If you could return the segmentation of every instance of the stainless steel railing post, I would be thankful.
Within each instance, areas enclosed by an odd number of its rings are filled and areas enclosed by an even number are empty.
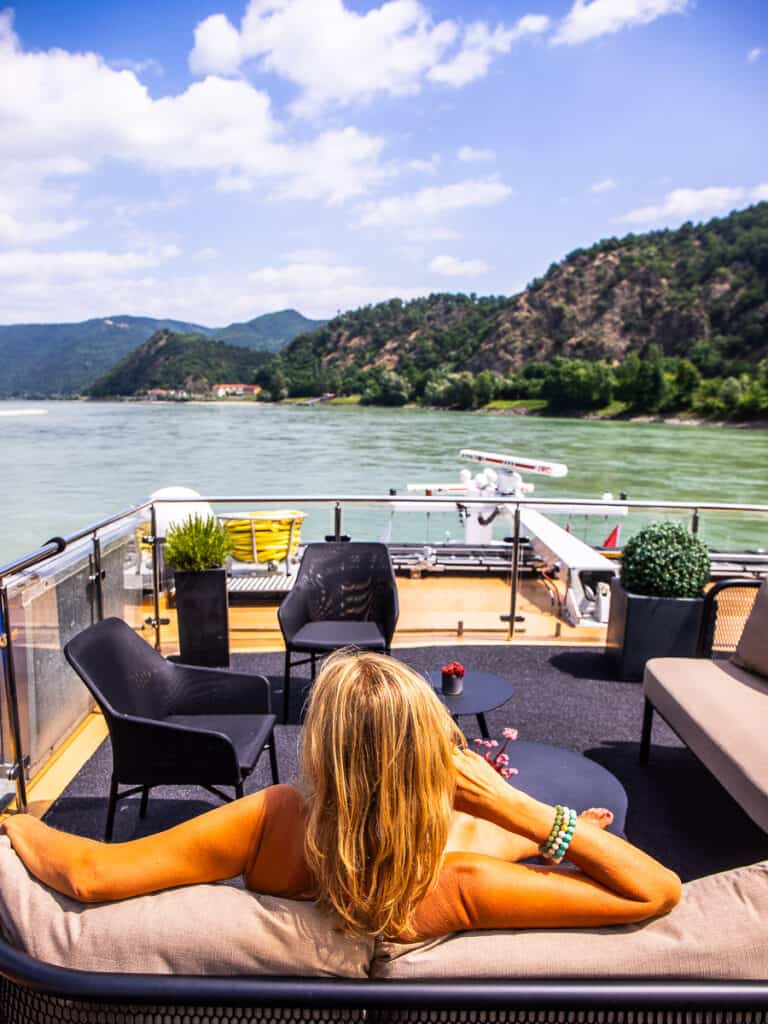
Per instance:
[[[160,576],[159,539],[157,533],[157,522],[156,507],[153,503],[150,510],[152,539],[152,578],[153,600],[153,615],[152,624],[155,631],[155,649],[161,652],[160,592]]]
[[[95,586],[97,620],[101,621],[104,617],[103,572],[102,568],[101,547],[100,539],[96,533],[93,534],[93,572],[89,578],[89,582]]]
[[[510,598],[509,624],[508,633],[508,640],[513,640],[514,629],[516,618],[516,612],[518,593],[519,565],[520,531],[520,505],[516,504],[514,514],[513,553]]]
[[[11,753],[11,761],[7,763],[8,777],[16,783],[17,809],[22,812],[27,811],[27,798],[25,772],[28,761],[24,754],[23,749],[13,655],[12,634],[6,588],[3,584],[0,588],[0,618],[2,622],[2,651],[0,651],[0,663],[2,667],[3,680],[9,717]]]
[[[342,532],[342,503],[336,502],[334,509],[334,538],[337,542],[341,540]]]
[[[691,532],[693,535],[697,535],[699,531],[700,520],[699,509],[695,508],[692,515],[691,526]]]

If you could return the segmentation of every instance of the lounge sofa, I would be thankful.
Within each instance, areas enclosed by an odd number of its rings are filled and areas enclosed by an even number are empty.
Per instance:
[[[718,606],[729,591],[759,588],[735,650],[730,658],[658,658],[647,661],[643,682],[645,709],[640,752],[641,761],[647,762],[650,754],[651,729],[654,711],[659,713],[689,748],[715,776],[734,799],[763,830],[768,830],[768,580],[740,580],[718,584],[706,598],[700,654],[707,655],[716,631]]]
[[[0,1019],[5,1024],[71,1021],[80,1024],[222,1024],[226,1021],[301,1020],[547,1021],[637,1021],[680,1020],[682,1011],[729,1011],[729,1021],[768,1022],[768,861],[686,883],[681,904],[669,915],[644,924],[609,928],[475,932],[406,945],[346,935],[332,915],[316,905],[256,895],[233,884],[193,886],[115,903],[83,906],[48,889],[30,876],[4,836],[0,838]],[[599,1016],[584,1017],[583,1011],[600,1011]]]

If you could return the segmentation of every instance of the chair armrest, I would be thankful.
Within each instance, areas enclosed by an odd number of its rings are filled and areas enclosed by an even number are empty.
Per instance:
[[[225,669],[214,669],[172,662],[174,686],[168,714],[270,714],[272,710],[270,683],[263,675],[237,672]]]
[[[112,745],[115,775],[127,782],[135,781],[139,783],[154,779],[153,784],[211,784],[233,784],[240,779],[239,763],[235,749],[230,739],[222,733],[132,716],[111,716],[108,722]]]
[[[750,588],[758,590],[764,580],[756,578],[743,578],[739,577],[722,580],[712,586],[705,596],[702,611],[702,616],[697,648],[697,656],[703,658],[711,658],[715,639],[719,604],[722,592],[729,589]]]

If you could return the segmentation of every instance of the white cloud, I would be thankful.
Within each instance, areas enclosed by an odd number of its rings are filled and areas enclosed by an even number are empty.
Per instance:
[[[489,148],[477,148],[466,145],[459,148],[457,155],[458,159],[463,162],[480,162],[491,161],[495,159],[495,151]]]
[[[677,189],[668,193],[660,204],[636,208],[618,218],[618,222],[633,224],[650,224],[658,222],[685,220],[696,217],[711,216],[728,211],[742,205],[768,198],[768,183],[763,183],[753,187],[707,187],[699,189]]]
[[[571,10],[561,22],[551,40],[553,44],[577,45],[601,36],[614,33],[626,28],[647,24],[664,15],[684,12],[690,8],[692,0],[575,0]]]
[[[411,194],[392,196],[363,204],[359,224],[365,226],[411,225],[452,211],[470,207],[484,207],[498,204],[512,195],[512,188],[498,181],[488,178],[484,180],[467,180],[450,185],[430,187]]]
[[[434,21],[420,0],[390,0],[362,14],[349,9],[342,0],[250,0],[239,30],[222,14],[210,16],[197,25],[189,65],[195,74],[236,74],[249,62],[256,62],[257,71],[274,73],[295,84],[301,92],[292,109],[301,115],[312,115],[328,104],[348,104],[369,100],[375,93],[404,97],[418,92],[425,78],[458,87],[484,75],[494,56],[508,52],[516,40],[545,30],[550,21],[542,15],[525,15],[512,27],[500,25],[493,29],[481,21],[463,28],[453,20]]]
[[[127,59],[109,60],[109,66],[116,70],[128,70],[133,72],[137,75],[147,72],[153,75],[159,76],[164,73],[164,68],[158,61],[152,58],[141,60]]]
[[[214,247],[205,247],[200,249],[194,253],[194,257],[196,260],[205,261],[216,259],[220,256],[220,251]]]
[[[293,142],[273,116],[268,95],[242,80],[233,81],[214,76],[196,82],[182,93],[154,99],[132,71],[116,71],[95,53],[70,53],[60,50],[24,52],[12,30],[10,11],[0,16],[0,174],[10,162],[24,167],[23,187],[45,182],[53,175],[82,174],[102,162],[115,158],[157,172],[205,171],[213,175],[224,189],[235,183],[247,190],[271,184],[275,194],[337,203],[366,192],[371,184],[392,172],[379,164],[383,141],[352,127],[339,128]]]
[[[759,47],[755,47],[748,52],[747,56],[747,60],[749,63],[753,63],[760,59],[764,53],[763,49]]]
[[[42,281],[71,278],[132,273],[139,269],[155,268],[180,254],[175,245],[166,245],[155,251],[114,253],[106,251],[86,250],[40,251],[26,249],[0,250],[0,278],[24,278],[31,275]]]
[[[444,276],[476,276],[487,272],[489,267],[482,259],[462,260],[449,255],[441,255],[434,258],[429,265],[430,270]]]
[[[617,187],[617,182],[611,178],[607,178],[594,182],[591,186],[591,191],[594,193],[601,193],[613,190]]]
[[[485,22],[477,22],[469,25],[464,32],[460,50],[447,61],[430,69],[427,77],[432,81],[455,87],[461,87],[477,79],[484,77],[493,58],[498,55],[508,53],[514,43],[526,36],[540,34],[549,28],[550,20],[547,16],[530,14],[522,16],[513,27],[508,28],[500,24],[492,31]]]

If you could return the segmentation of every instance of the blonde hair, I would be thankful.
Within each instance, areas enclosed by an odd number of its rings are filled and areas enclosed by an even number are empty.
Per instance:
[[[304,724],[301,763],[302,784],[308,809],[304,854],[317,883],[317,896],[336,910],[350,929],[375,935],[396,936],[408,930],[417,905],[437,883],[448,833],[455,783],[452,755],[455,747],[465,745],[461,733],[427,682],[398,660],[379,654],[342,651],[327,659],[314,684]]]

